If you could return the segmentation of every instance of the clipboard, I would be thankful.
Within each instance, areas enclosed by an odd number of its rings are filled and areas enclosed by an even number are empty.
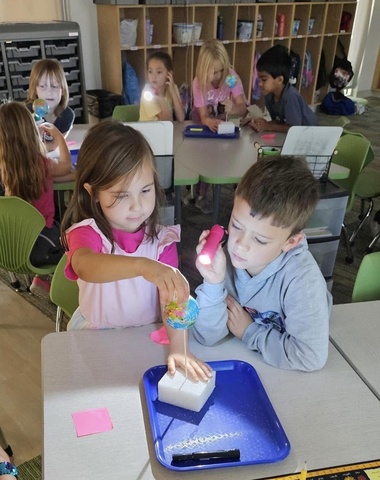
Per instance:
[[[219,134],[210,130],[206,125],[188,125],[184,131],[184,136],[191,138],[202,138],[225,139],[238,139],[240,136],[240,127],[235,127],[235,132],[231,134]]]

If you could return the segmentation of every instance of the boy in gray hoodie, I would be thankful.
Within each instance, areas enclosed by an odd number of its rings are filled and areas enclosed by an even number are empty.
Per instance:
[[[229,237],[225,248],[219,247],[211,265],[202,265],[197,258],[196,265],[204,280],[196,290],[200,313],[193,329],[195,338],[204,345],[213,345],[231,333],[246,343],[248,348],[260,354],[265,362],[277,368],[311,371],[322,368],[328,359],[329,321],[332,299],[318,265],[309,251],[305,236],[302,232],[314,210],[319,196],[318,182],[313,176],[304,158],[289,156],[267,156],[255,163],[242,178],[236,190],[233,209],[228,228]],[[201,234],[197,250],[199,255],[209,233],[208,229]]]

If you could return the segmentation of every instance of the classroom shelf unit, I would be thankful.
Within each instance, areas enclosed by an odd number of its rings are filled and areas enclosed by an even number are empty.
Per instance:
[[[31,69],[34,62],[44,58],[53,58],[58,60],[64,69],[69,89],[69,106],[75,111],[75,123],[87,123],[88,119],[86,104],[86,97],[80,32],[79,25],[75,22],[54,21],[41,23],[0,23],[0,100],[11,99],[21,101],[26,100]]]
[[[291,49],[299,55],[302,63],[306,52],[310,52],[314,80],[304,88],[300,79],[296,86],[309,105],[316,105],[323,99],[328,90],[327,84],[317,91],[316,84],[322,49],[325,56],[326,71],[331,72],[339,41],[348,52],[356,9],[356,1],[340,1],[260,3],[217,3],[184,5],[174,4],[156,5],[148,4],[142,5],[98,4],[110,0],[96,0],[102,77],[102,84],[104,89],[121,94],[123,85],[122,76],[122,62],[126,58],[135,70],[141,83],[144,84],[146,59],[150,52],[155,49],[166,51],[172,56],[174,64],[174,77],[177,84],[191,85],[195,74],[195,69],[200,48],[204,39],[216,38],[218,17],[223,16],[224,30],[223,42],[229,54],[232,64],[242,80],[247,99],[251,100],[255,52],[262,53],[275,44],[281,44]],[[172,27],[173,23],[202,23],[201,40],[186,44],[175,43],[172,36]],[[127,47],[120,44],[120,22],[124,19],[138,19],[136,45]],[[237,20],[253,21],[253,31],[250,39],[239,40],[237,33]],[[152,41],[148,46],[146,18],[154,25]],[[343,12],[351,18],[343,31],[341,26]],[[284,23],[278,36],[278,18]],[[295,34],[295,25],[300,26]]]

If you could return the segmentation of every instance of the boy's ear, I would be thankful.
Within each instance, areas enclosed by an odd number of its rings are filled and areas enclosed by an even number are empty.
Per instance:
[[[91,197],[92,195],[92,188],[90,184],[86,182],[86,183],[83,184],[83,185],[85,189]]]
[[[284,76],[280,75],[278,76],[277,76],[275,80],[276,80],[276,82],[280,85],[284,84]]]
[[[289,251],[293,248],[297,246],[303,239],[305,237],[304,233],[300,232],[290,236],[283,246],[281,250],[285,253]]]

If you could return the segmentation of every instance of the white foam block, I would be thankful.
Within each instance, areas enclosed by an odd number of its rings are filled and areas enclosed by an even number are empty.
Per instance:
[[[178,369],[172,378],[167,372],[158,383],[158,399],[163,402],[167,403],[197,412],[199,412],[202,408],[211,394],[215,387],[216,372],[214,371],[212,376],[208,382],[198,381],[200,382],[195,382],[188,378],[186,379],[184,372]]]
[[[219,124],[218,125],[218,134],[233,134],[235,131],[235,125],[234,123],[230,121],[225,121],[227,122],[222,122]]]

